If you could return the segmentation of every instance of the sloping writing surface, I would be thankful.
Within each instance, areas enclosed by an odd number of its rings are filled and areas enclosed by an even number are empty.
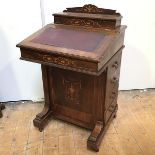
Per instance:
[[[66,29],[62,28],[54,28],[50,27],[46,29],[43,32],[35,38],[31,40],[32,42],[41,44],[53,46],[65,48],[70,49],[80,50],[88,52],[92,52],[96,49],[100,42],[105,36],[103,33],[95,32],[91,32],[79,30]]]

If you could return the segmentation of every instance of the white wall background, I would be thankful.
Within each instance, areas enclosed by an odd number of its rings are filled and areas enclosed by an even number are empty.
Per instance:
[[[40,65],[27,62],[19,60],[20,54],[19,50],[15,46],[18,42],[22,40],[29,35],[40,28],[42,24],[47,24],[53,22],[52,13],[59,12],[63,10],[67,7],[84,6],[82,5],[91,3],[96,5],[100,7],[114,9],[118,10],[123,16],[122,24],[129,26],[126,31],[125,42],[126,48],[124,49],[122,63],[120,83],[120,89],[123,90],[134,89],[151,88],[155,88],[155,13],[154,4],[153,0],[142,1],[138,0],[137,1],[129,0],[123,1],[125,0],[94,0],[96,1],[88,0],[75,0],[77,1],[69,0],[59,0],[55,1],[47,0],[41,0],[41,10],[39,0],[16,0],[12,1],[6,0],[1,2],[0,9],[0,101],[15,100],[28,99],[37,100],[42,99],[43,95],[41,77]]]
[[[0,7],[0,101],[18,100],[25,99],[31,99],[35,100],[39,99],[43,97],[42,88],[41,78],[40,65],[34,64],[32,66],[32,63],[19,60],[20,56],[20,52],[18,48],[16,48],[16,44],[35,31],[41,27],[41,19],[40,4],[38,0],[12,0],[14,1],[6,0],[0,1],[1,2]]]

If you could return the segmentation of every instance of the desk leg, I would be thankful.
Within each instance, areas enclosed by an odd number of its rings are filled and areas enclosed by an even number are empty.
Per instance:
[[[3,117],[2,110],[5,109],[5,105],[0,103],[0,118]]]
[[[91,133],[91,134],[88,138],[87,142],[87,146],[97,152],[99,151],[99,147],[101,143],[103,137],[110,124],[114,117],[115,119],[118,107],[116,105],[116,107],[109,120],[106,125],[102,124],[104,123],[100,121],[97,121],[93,130]]]
[[[42,131],[44,127],[47,122],[47,121],[51,115],[52,111],[51,106],[49,94],[49,88],[48,73],[48,66],[44,65],[41,65],[42,71],[42,76],[43,84],[44,92],[45,104],[43,109],[41,113],[37,114],[35,119],[33,121],[34,127],[35,125],[38,129],[39,128],[40,133]]]

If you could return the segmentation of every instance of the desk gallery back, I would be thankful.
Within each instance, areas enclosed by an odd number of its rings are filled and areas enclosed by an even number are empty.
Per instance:
[[[119,79],[121,59],[122,50],[124,46],[124,35],[126,27],[121,25],[121,20],[122,16],[114,10],[99,8],[90,4],[80,7],[68,8],[61,13],[54,14],[54,23],[47,25],[17,45],[21,51],[21,59],[41,64],[45,103],[43,111],[37,115],[33,122],[34,126],[38,127],[40,131],[42,131],[47,121],[51,116],[77,125],[92,130],[91,134],[88,138],[87,145],[95,151],[99,151],[99,146],[107,128],[114,117],[116,117],[116,113],[118,108],[117,102]]]

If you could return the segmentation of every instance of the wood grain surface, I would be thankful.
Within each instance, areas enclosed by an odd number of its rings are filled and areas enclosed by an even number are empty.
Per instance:
[[[40,111],[43,107],[44,103],[34,103],[30,102],[20,103],[14,103],[6,104],[6,108],[3,112],[3,118],[0,119],[0,154],[3,155],[56,155],[130,155],[154,155],[155,153],[155,111],[155,90],[150,90],[146,91],[141,90],[133,91],[122,91],[119,93],[118,100],[119,109],[118,110],[116,119],[113,120],[107,131],[107,133],[104,137],[100,147],[100,151],[96,153],[88,149],[86,145],[87,139],[90,134],[90,131],[62,121],[53,118],[43,132],[39,132],[33,125],[33,119],[35,114]]]

